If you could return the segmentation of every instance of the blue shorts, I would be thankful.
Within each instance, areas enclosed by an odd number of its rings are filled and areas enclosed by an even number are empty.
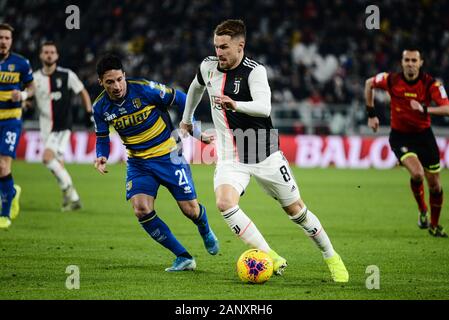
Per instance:
[[[128,159],[127,166],[126,193],[126,199],[128,200],[134,195],[143,193],[152,196],[156,198],[160,184],[166,187],[177,201],[184,201],[196,199],[197,197],[193,181],[190,168],[183,156],[177,158],[177,164],[173,162],[169,155],[160,157],[148,159],[136,159],[132,158]]]
[[[20,120],[16,119],[6,120],[0,121],[0,155],[12,157],[14,160],[16,157],[16,152],[19,142],[22,128],[22,124]]]

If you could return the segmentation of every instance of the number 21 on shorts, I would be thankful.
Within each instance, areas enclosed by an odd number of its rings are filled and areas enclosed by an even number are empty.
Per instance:
[[[189,183],[187,176],[187,175],[184,168],[175,171],[175,175],[178,176],[179,176],[179,180],[178,184],[179,186],[188,185]]]

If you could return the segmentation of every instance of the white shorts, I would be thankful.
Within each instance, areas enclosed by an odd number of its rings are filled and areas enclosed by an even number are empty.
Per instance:
[[[42,138],[44,143],[44,148],[49,149],[53,151],[57,159],[62,160],[65,152],[69,143],[71,132],[70,130],[62,130],[64,131],[53,132],[42,134]]]
[[[217,163],[214,176],[214,191],[218,186],[226,184],[233,186],[241,195],[250,182],[250,177],[253,176],[266,193],[274,198],[284,207],[291,205],[300,198],[299,188],[292,173],[288,162],[280,151],[274,153],[262,162],[254,164],[246,164],[238,162],[229,162]]]

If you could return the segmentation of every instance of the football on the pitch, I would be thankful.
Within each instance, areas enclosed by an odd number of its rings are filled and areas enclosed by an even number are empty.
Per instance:
[[[256,249],[251,249],[244,252],[239,258],[237,262],[237,272],[239,277],[243,282],[248,283],[262,284],[269,280],[273,273],[273,261],[271,257],[266,253],[260,250]]]

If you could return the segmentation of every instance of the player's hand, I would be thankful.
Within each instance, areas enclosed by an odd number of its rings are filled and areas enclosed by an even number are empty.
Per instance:
[[[417,101],[412,99],[410,102],[410,105],[413,110],[416,110],[422,113],[424,113],[424,107]]]
[[[202,132],[200,137],[200,141],[201,141],[206,144],[211,144],[214,140],[215,142],[215,136],[211,134],[208,134],[204,132]]]
[[[24,113],[25,112],[26,112],[32,108],[32,103],[31,99],[29,99],[22,101],[21,106],[21,107]]]
[[[97,170],[98,171],[102,174],[108,173],[108,169],[107,171],[106,166],[107,161],[106,157],[98,157],[100,158],[96,158],[95,161],[94,165]]]
[[[21,91],[14,89],[16,90],[12,90],[11,94],[11,98],[12,102],[18,102],[22,101]]]
[[[377,131],[379,127],[379,121],[378,117],[371,117],[373,118],[368,118],[368,126],[374,131],[372,132],[377,132]]]
[[[229,97],[225,95],[223,95],[223,96],[215,98],[215,102],[216,104],[220,104],[222,108],[223,108],[226,110],[231,110],[235,112],[237,107],[237,105],[235,101]]]
[[[188,135],[189,134],[193,136],[193,124],[187,124],[182,121],[181,121],[179,125],[181,132],[181,133],[183,137],[187,137]]]

